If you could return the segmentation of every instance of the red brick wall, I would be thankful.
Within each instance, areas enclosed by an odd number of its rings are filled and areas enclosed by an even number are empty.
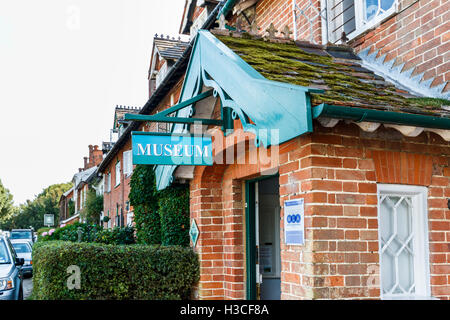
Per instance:
[[[396,183],[427,186],[429,190],[428,210],[431,288],[433,296],[443,299],[450,299],[450,249],[448,245],[450,238],[450,212],[447,208],[447,199],[450,195],[450,144],[433,133],[423,133],[415,138],[407,138],[393,129],[380,128],[374,133],[363,132],[355,125],[347,125],[341,122],[334,128],[324,128],[315,123],[314,133],[293,139],[280,146],[279,180],[280,184],[280,206],[288,199],[305,198],[305,220],[306,242],[304,246],[289,246],[284,244],[283,208],[281,212],[281,227],[282,299],[380,298],[379,273],[377,201],[377,183]],[[201,264],[201,277],[196,293],[197,299],[245,299],[245,247],[243,191],[243,182],[260,174],[262,170],[258,165],[233,165],[196,168],[191,186],[191,218],[195,218],[200,230],[200,236],[195,250],[199,253]]]
[[[262,35],[267,34],[266,31],[272,22],[279,33],[276,35],[282,37],[281,32],[287,24],[292,33],[294,30],[293,23],[292,4],[292,0],[262,0],[257,3],[256,12],[256,21]],[[297,40],[303,40],[310,41],[311,36],[310,25],[304,16],[299,16],[297,20]],[[305,9],[305,13],[310,19],[314,19],[317,15],[317,12],[312,8],[306,9],[310,2],[309,0],[296,0],[297,6],[302,9]],[[321,23],[320,19],[315,19],[313,25],[313,36],[315,43],[321,43]],[[320,8],[320,0],[313,0],[312,3],[315,8]],[[292,34],[290,38],[294,38]]]
[[[206,10],[206,8],[202,7],[196,7],[193,14],[191,19],[192,19],[193,22],[197,19],[204,10]]]
[[[437,78],[433,81],[432,86],[441,84],[445,81],[450,81],[450,2],[437,0],[400,0],[400,12],[387,20],[375,29],[360,36],[351,43],[358,52],[372,45],[374,49],[380,49],[380,55],[387,54],[385,61],[396,59],[395,65],[406,63],[404,71],[416,66],[413,75],[425,72],[423,79]],[[446,90],[450,89],[448,84]]]
[[[115,227],[116,223],[117,205],[119,206],[119,214],[121,214],[121,208],[123,211],[124,216],[123,220],[125,225],[127,222],[127,207],[126,203],[128,200],[128,196],[130,189],[129,185],[131,176],[123,175],[123,152],[131,150],[131,138],[120,150],[109,164],[108,168],[103,173],[106,181],[108,172],[111,172],[111,191],[107,192],[105,187],[104,198],[104,215],[108,217],[108,212],[109,210],[109,215],[111,227]],[[115,186],[116,178],[116,172],[115,168],[117,161],[120,161],[121,171],[120,184],[117,186]]]
[[[382,128],[371,134],[363,132],[356,125],[346,125],[341,122],[334,128],[325,128],[315,125],[314,134],[292,140],[283,150],[288,150],[288,161],[280,167],[281,201],[304,196],[306,205],[305,209],[306,247],[282,248],[282,257],[285,283],[282,298],[378,298],[380,293],[378,284],[378,250],[377,183],[396,183],[429,186],[429,230],[432,295],[445,299],[450,298],[450,287],[448,282],[450,249],[448,245],[450,234],[450,212],[447,208],[446,196],[450,195],[449,168],[450,144],[433,133],[424,133],[416,138],[407,138],[392,129]],[[375,286],[367,287],[368,283],[375,282]],[[295,270],[302,271],[300,276],[296,275]],[[309,265],[304,262],[314,263]]]

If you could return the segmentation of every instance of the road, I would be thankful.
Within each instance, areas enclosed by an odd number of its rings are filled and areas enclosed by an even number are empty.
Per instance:
[[[31,295],[33,286],[33,282],[32,284],[33,278],[31,277],[29,278],[25,278],[23,281],[23,287],[24,293],[23,291],[24,296],[24,300],[25,300]]]

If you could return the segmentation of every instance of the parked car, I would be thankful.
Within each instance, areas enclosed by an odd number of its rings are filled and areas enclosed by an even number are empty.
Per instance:
[[[32,275],[32,245],[28,240],[16,239],[18,240],[15,239],[11,240],[12,247],[13,246],[18,257],[24,259],[24,263],[22,267],[23,275],[25,276]]]
[[[33,230],[31,229],[12,229],[9,237],[11,240],[20,239],[25,239],[31,242],[32,243],[34,243]]]
[[[24,259],[17,257],[16,253],[9,239],[4,236],[0,236],[0,300],[23,300],[23,272],[21,267],[24,263]]]

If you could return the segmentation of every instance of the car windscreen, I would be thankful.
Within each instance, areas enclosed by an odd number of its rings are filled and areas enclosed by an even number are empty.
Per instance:
[[[2,240],[0,240],[0,264],[9,264],[10,262],[10,258],[8,252],[7,247],[4,241]]]
[[[31,252],[31,248],[25,243],[13,243],[13,246],[17,254],[18,253],[29,253]]]
[[[10,239],[31,239],[32,237],[31,232],[29,231],[15,231],[10,233]]]

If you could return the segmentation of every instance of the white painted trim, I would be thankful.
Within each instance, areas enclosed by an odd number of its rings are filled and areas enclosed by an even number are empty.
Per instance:
[[[349,40],[353,39],[367,31],[380,25],[388,19],[399,11],[399,0],[393,0],[395,1],[391,8],[373,19],[371,21],[365,22],[365,6],[363,0],[354,0],[355,20],[355,30],[349,34],[346,35]],[[328,27],[330,21],[327,21],[322,23]],[[337,40],[336,43],[338,44],[342,43],[341,40]],[[327,0],[321,0],[321,6],[323,1]],[[341,39],[339,34],[338,39]],[[322,27],[322,33],[324,30]],[[327,32],[327,36],[330,34]],[[327,15],[327,20],[329,20],[328,17]],[[323,40],[324,38],[322,34]]]
[[[115,187],[119,186],[121,181],[121,161],[118,161],[115,165]],[[117,170],[118,169],[120,170]]]
[[[74,219],[79,217],[79,214],[77,214],[65,220],[61,221],[60,220],[60,225],[63,224],[64,224],[73,220],[74,220]]]
[[[422,299],[425,297],[431,298],[430,280],[429,251],[428,212],[427,202],[428,192],[428,188],[419,186],[414,186],[394,184],[377,184],[377,197],[379,201],[381,195],[396,195],[403,196],[405,195],[412,196],[413,206],[413,227],[414,237],[413,241],[414,259],[414,271],[415,295],[384,295],[381,287],[382,269],[380,265],[380,292],[382,299]],[[381,228],[380,213],[380,206],[378,202],[377,209],[378,212],[377,216],[379,228]],[[381,232],[378,231],[379,237],[378,242],[379,246],[380,264],[381,262]]]
[[[450,141],[450,130],[426,128],[407,126],[400,125],[384,124],[385,128],[392,128],[398,131],[404,135],[409,137],[413,137],[417,136],[422,133],[422,131],[428,132],[432,132],[442,137],[446,141]],[[355,123],[362,130],[366,132],[374,132],[380,127],[381,123],[375,122],[363,122],[347,121],[347,123]],[[339,119],[334,119],[323,117],[316,118],[323,127],[333,127],[342,120]]]
[[[391,8],[368,22],[364,22],[365,18],[365,6],[361,0],[355,0],[355,24],[356,26],[355,31],[346,36],[350,40],[358,36],[366,31],[379,25],[392,15],[398,12],[399,5],[398,4],[399,0],[394,0],[394,3]]]
[[[325,45],[328,43],[328,22],[327,24],[328,15],[327,0],[320,0],[320,12],[325,12],[327,16],[325,17],[324,18],[322,14],[321,17],[321,24],[322,40],[322,44]]]

